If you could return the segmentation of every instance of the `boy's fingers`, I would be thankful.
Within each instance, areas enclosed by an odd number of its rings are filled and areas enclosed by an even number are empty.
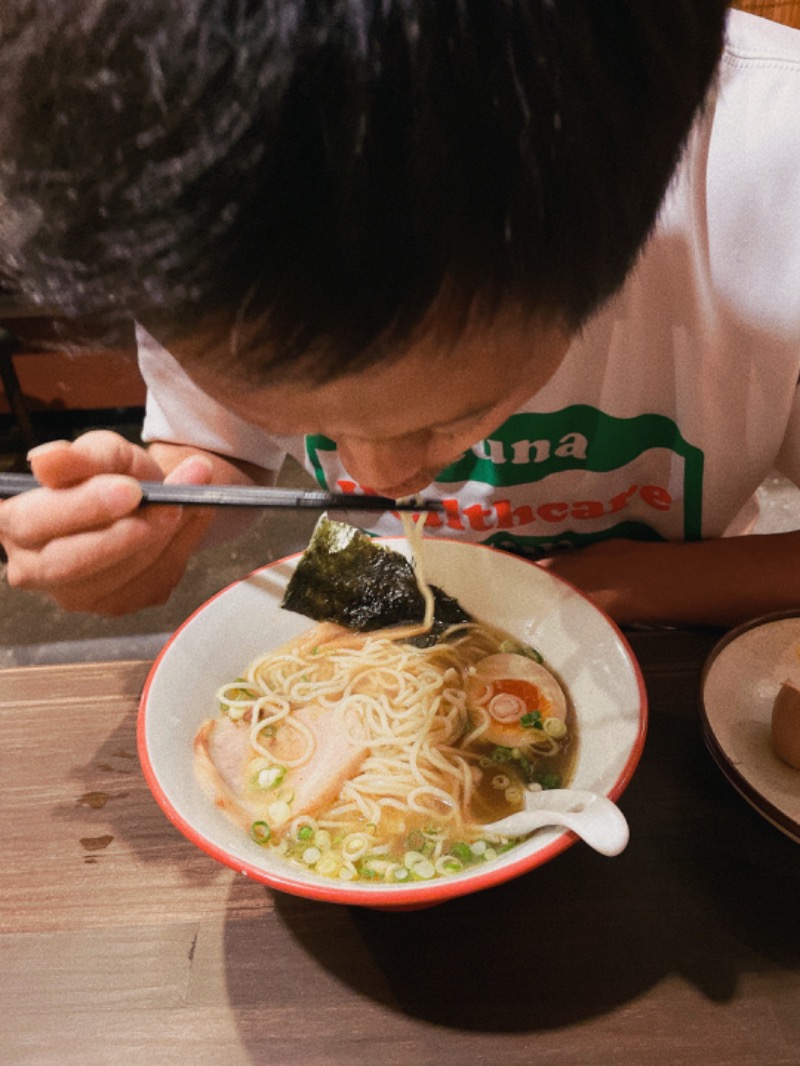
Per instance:
[[[131,477],[115,475],[101,475],[68,488],[41,488],[6,501],[0,507],[0,531],[9,547],[13,544],[20,548],[37,549],[51,541],[88,530],[104,530],[116,521],[136,511],[141,501],[141,490],[138,482]]]
[[[205,456],[199,454],[188,456],[175,466],[164,479],[165,484],[179,484],[194,485],[207,484],[211,482],[213,473],[213,467],[211,461]]]
[[[66,535],[56,536],[34,547],[17,544],[9,554],[7,577],[10,584],[17,587],[57,594],[59,589],[85,582],[100,592],[101,588],[120,584],[130,574],[135,575],[165,548],[181,521],[180,508],[156,508],[122,518],[103,528],[88,528]]]
[[[213,516],[208,509],[153,505],[141,506],[141,480],[162,480],[162,470],[144,449],[109,431],[94,431],[73,442],[56,441],[32,450],[28,459],[42,487],[0,504],[0,535],[8,555],[7,579],[13,586],[46,593],[67,609],[117,614],[164,602],[182,574],[187,560]],[[213,480],[213,463],[203,455],[189,455],[173,469],[168,479],[177,484],[203,484]]]
[[[101,473],[116,473],[129,475],[140,480],[161,480],[161,470],[145,450],[113,432],[104,430],[87,432],[74,442],[56,441],[32,449],[28,456],[33,473],[43,485],[53,488],[71,486]]]
[[[188,558],[207,525],[195,511],[184,521],[178,508],[155,508],[117,524],[111,531],[87,533],[52,544],[29,560],[22,557],[15,560],[16,566],[9,569],[9,581],[27,588],[48,592],[64,609],[118,615],[163,603],[183,574]],[[178,522],[170,529],[162,522],[167,516]],[[26,561],[32,564],[31,573],[24,573]]]

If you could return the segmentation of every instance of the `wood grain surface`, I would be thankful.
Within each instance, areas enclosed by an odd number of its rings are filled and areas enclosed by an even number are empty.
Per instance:
[[[800,29],[800,0],[734,0],[732,6]]]
[[[0,1061],[6,1066],[200,1066],[392,1064],[513,1064],[737,1066],[795,1066],[800,1060],[800,848],[761,818],[730,788],[702,746],[696,708],[699,668],[711,644],[711,634],[643,634],[635,639],[650,693],[652,721],[642,762],[621,802],[631,824],[632,842],[618,859],[602,858],[578,843],[555,861],[510,884],[430,909],[401,914],[326,905],[274,893],[220,866],[188,843],[167,821],[149,794],[139,769],[135,744],[137,700],[149,664],[133,662],[14,669],[0,672],[0,992]]]

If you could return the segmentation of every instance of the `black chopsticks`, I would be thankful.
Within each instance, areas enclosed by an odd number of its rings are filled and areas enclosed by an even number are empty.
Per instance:
[[[440,501],[405,498],[400,501],[380,496],[330,493],[323,491],[306,491],[286,488],[228,485],[167,485],[157,482],[141,482],[143,502],[167,504],[326,510],[392,511],[425,512],[443,510]],[[0,499],[9,498],[40,487],[38,481],[30,474],[0,473]]]

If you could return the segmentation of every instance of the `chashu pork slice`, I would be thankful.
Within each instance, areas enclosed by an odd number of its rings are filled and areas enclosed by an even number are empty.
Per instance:
[[[335,800],[345,782],[356,774],[368,751],[366,742],[354,735],[352,716],[348,718],[342,705],[324,707],[318,704],[309,704],[293,713],[293,718],[309,730],[314,739],[313,752],[302,766],[288,768],[277,790],[254,787],[250,765],[257,753],[250,746],[249,729],[246,723],[234,723],[229,718],[210,719],[204,723],[195,738],[196,769],[202,784],[222,809],[248,827],[255,820],[266,820],[273,831],[300,815],[311,815]],[[278,728],[268,749],[275,766],[282,766],[284,759],[293,761],[307,745],[295,729],[285,725]],[[276,816],[275,807],[277,793],[293,796],[281,816]]]

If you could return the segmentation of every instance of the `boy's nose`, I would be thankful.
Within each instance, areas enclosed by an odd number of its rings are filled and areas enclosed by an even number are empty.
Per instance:
[[[431,465],[427,442],[421,435],[416,435],[378,442],[363,440],[341,440],[337,442],[341,458],[348,472],[364,487],[393,498],[414,493],[424,489],[435,477],[438,468]]]

